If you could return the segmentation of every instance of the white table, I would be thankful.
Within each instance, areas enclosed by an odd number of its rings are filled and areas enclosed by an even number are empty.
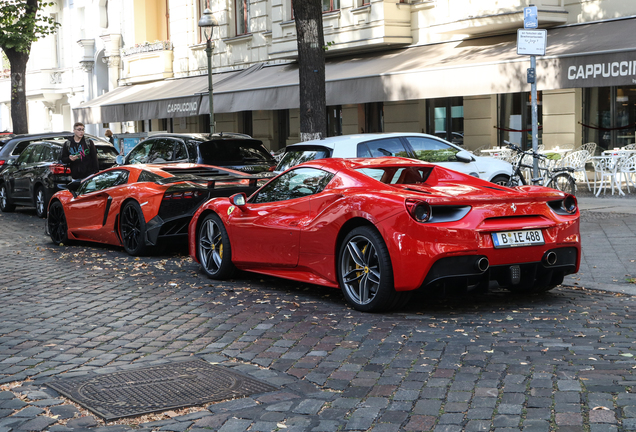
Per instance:
[[[605,178],[609,180],[613,196],[615,184],[619,195],[625,195],[621,188],[618,170],[620,163],[626,156],[626,154],[608,154],[610,155],[596,156],[590,158],[594,166],[595,174],[595,181],[594,186],[596,191],[596,177],[599,173],[601,177],[600,180],[601,182],[596,192],[595,196],[599,196],[601,190],[605,190]]]

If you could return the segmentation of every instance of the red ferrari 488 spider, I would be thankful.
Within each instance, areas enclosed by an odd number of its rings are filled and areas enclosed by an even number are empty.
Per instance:
[[[180,239],[187,239],[189,222],[196,209],[209,198],[221,196],[226,197],[239,191],[254,192],[258,178],[237,171],[205,165],[189,164],[168,164],[164,165],[131,165],[114,167],[100,172],[80,182],[76,181],[69,184],[68,189],[55,193],[50,201],[47,230],[54,243],[58,244],[73,240],[82,240],[121,246],[131,255],[141,255],[161,241]]]
[[[405,302],[414,289],[448,292],[487,289],[493,280],[506,289],[524,291],[546,291],[561,283],[565,275],[578,272],[580,259],[579,213],[575,197],[556,190],[538,186],[504,187],[438,166],[404,158],[378,158],[374,159],[321,159],[296,166],[273,179],[250,197],[240,193],[228,198],[213,198],[198,209],[189,224],[190,253],[209,277],[221,279],[229,277],[235,268],[306,282],[341,288],[348,302],[359,311],[375,311],[397,307]]]

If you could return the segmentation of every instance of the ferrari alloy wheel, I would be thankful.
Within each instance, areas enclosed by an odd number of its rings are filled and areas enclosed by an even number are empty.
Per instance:
[[[15,210],[15,205],[10,204],[8,196],[8,192],[5,184],[1,184],[0,187],[0,210],[2,210],[2,212],[11,212]]]
[[[215,214],[209,214],[200,225],[197,236],[197,252],[199,261],[204,272],[210,277],[216,279],[224,279],[229,277],[235,272],[235,267],[231,261],[231,246],[227,232],[220,218]]]
[[[36,212],[37,216],[41,218],[45,218],[47,213],[46,204],[45,192],[43,187],[39,186],[36,190],[35,194],[35,198]]]
[[[120,233],[124,248],[127,253],[133,256],[143,255],[146,250],[145,238],[146,232],[146,224],[143,213],[139,204],[135,201],[129,201],[123,206],[120,218]]]
[[[389,309],[398,305],[397,299],[402,297],[401,293],[396,293],[393,286],[393,273],[388,250],[380,234],[374,228],[363,226],[352,230],[345,238],[340,249],[338,272],[339,282],[345,297],[350,304],[357,310],[371,312]]]
[[[62,204],[58,201],[54,201],[50,207],[47,222],[47,226],[49,234],[53,242],[58,245],[68,242],[68,229],[64,211]]]

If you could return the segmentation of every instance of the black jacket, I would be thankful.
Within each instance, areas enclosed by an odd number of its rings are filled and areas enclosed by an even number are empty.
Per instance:
[[[98,158],[96,149],[94,143],[89,139],[87,140],[83,137],[79,143],[75,143],[74,137],[65,142],[62,151],[61,159],[63,163],[70,166],[72,179],[82,179],[99,171]],[[69,156],[78,154],[80,158],[72,162],[69,157]]]

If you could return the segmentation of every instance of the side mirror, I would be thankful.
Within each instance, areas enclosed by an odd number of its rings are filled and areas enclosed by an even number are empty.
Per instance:
[[[245,193],[241,192],[233,195],[229,197],[230,202],[234,205],[240,208],[246,205],[246,203],[247,197]]]
[[[461,162],[468,163],[473,161],[474,160],[471,153],[466,150],[462,150],[455,154],[457,160]]]
[[[124,163],[124,159],[122,155],[117,155],[116,158],[116,164],[119,165],[123,165]]]
[[[81,180],[77,179],[74,180],[67,184],[67,189],[73,192],[76,192],[79,188],[81,184]]]

